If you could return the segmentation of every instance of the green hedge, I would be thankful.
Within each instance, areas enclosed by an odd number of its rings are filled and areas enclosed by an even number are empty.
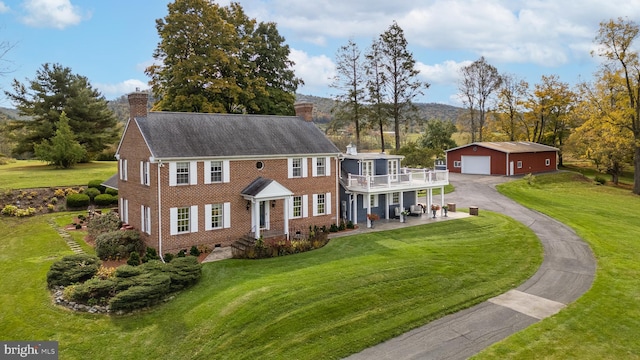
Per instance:
[[[83,208],[87,207],[90,203],[90,198],[88,195],[84,194],[71,194],[66,197],[66,204],[68,208]]]
[[[100,191],[100,193],[105,193],[106,186],[100,185],[104,182],[101,180],[90,180],[88,184],[88,188],[94,188]]]
[[[113,196],[117,196],[118,194],[118,190],[111,188],[106,188],[104,192],[106,194],[112,195]]]
[[[90,200],[94,200],[95,197],[101,194],[99,190],[95,188],[88,188],[82,193],[88,195],[90,199]]]
[[[153,305],[169,293],[171,280],[168,274],[156,274],[148,273],[135,277],[138,284],[116,294],[109,302],[110,309],[113,311],[128,311]]]
[[[128,230],[124,231],[120,230],[99,234],[95,240],[95,248],[96,254],[100,259],[104,260],[116,258],[127,258],[133,252],[141,253],[145,247],[144,243],[140,236],[139,232],[132,230]]]
[[[97,273],[101,263],[97,257],[84,254],[76,254],[66,256],[52,264],[47,274],[47,283],[50,288],[56,286],[66,286],[77,283],[83,282],[91,278]]]
[[[93,200],[96,205],[103,206],[109,205],[117,203],[118,199],[112,195],[106,194],[100,194],[96,196]]]

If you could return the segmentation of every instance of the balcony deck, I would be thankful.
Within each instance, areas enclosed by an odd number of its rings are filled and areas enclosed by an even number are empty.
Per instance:
[[[361,193],[378,193],[419,190],[424,189],[441,187],[449,184],[448,170],[439,170],[419,169],[403,168],[400,174],[386,175],[378,175],[370,176],[356,175],[349,173],[342,178],[345,179],[345,186],[349,191]]]

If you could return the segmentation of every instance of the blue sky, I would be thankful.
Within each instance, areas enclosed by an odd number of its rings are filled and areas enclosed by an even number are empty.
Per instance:
[[[334,73],[334,60],[337,49],[352,38],[364,52],[376,37],[387,29],[394,19],[403,29],[422,79],[432,85],[418,101],[460,105],[457,96],[458,72],[460,68],[483,56],[502,73],[510,73],[529,82],[531,86],[540,82],[541,75],[558,75],[561,81],[571,84],[592,79],[599,60],[590,56],[599,22],[622,16],[640,20],[640,0],[419,0],[238,0],[248,15],[258,20],[275,22],[291,49],[290,57],[296,64],[295,73],[306,82],[297,92],[310,95],[330,96],[336,92],[327,86]],[[108,99],[113,99],[139,88],[146,89],[148,81],[143,69],[153,63],[152,55],[158,41],[155,20],[166,16],[168,0],[0,0],[0,42],[13,46],[0,60],[1,69],[8,72],[0,77],[0,106],[14,107],[4,94],[4,90],[10,90],[13,79],[26,83],[44,63],[58,63],[85,77]],[[220,4],[227,5],[229,1],[220,0]]]

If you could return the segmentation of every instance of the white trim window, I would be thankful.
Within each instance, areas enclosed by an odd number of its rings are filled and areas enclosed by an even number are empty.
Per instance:
[[[321,176],[331,176],[331,157],[313,157],[312,160],[313,167],[312,170],[312,177]]]
[[[170,186],[185,185],[197,185],[197,161],[182,161],[180,162],[169,162],[170,180]]]
[[[522,161],[517,161],[517,168],[520,169],[524,166],[523,165]]]
[[[374,162],[372,161],[363,161],[361,164],[361,175],[364,176],[373,176],[374,174]]]
[[[229,168],[230,168],[228,160],[216,160],[212,161],[205,161],[205,170],[204,177],[205,175],[204,184],[219,183],[229,183],[230,179]]]
[[[398,160],[388,160],[388,175],[390,175],[390,179],[395,181],[396,179],[397,181],[398,169]]]
[[[545,159],[545,166],[550,166],[550,159]]]
[[[369,196],[369,200],[372,208],[380,206],[379,205],[379,200],[378,202],[379,195],[377,194],[372,194]],[[363,202],[363,208],[367,209],[367,203],[365,202]]]
[[[214,230],[226,228],[230,228],[231,224],[230,219],[230,205],[229,201],[224,203],[212,204],[206,204],[205,209],[206,219],[205,230]]]
[[[120,198],[120,219],[123,223],[128,224],[128,206],[129,204],[128,199]]]
[[[141,161],[140,164],[140,174],[141,184],[144,185],[149,186],[150,184],[150,163],[147,161]]]
[[[120,175],[119,179],[127,182],[128,178],[127,164],[128,165],[127,159],[120,159],[119,164],[119,175]]]
[[[188,207],[170,208],[170,231],[171,235],[184,234],[182,233],[198,232],[198,208],[199,207],[195,206]]]
[[[303,204],[302,196],[293,196],[292,199],[292,218],[302,218]]]
[[[288,158],[288,178],[302,178],[308,176],[307,167],[307,158]]]
[[[394,205],[395,204],[399,204],[400,196],[400,192],[393,192],[391,196],[391,200],[390,204]]]
[[[454,168],[461,168],[461,161],[454,161],[453,164]]]
[[[141,205],[141,230],[142,232],[147,234],[151,234],[151,209],[152,208]]]
[[[331,214],[331,193],[326,193],[322,194],[313,194],[313,216],[327,215]]]

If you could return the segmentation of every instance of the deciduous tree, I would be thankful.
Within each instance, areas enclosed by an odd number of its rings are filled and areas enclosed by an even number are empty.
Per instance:
[[[492,95],[499,89],[502,79],[495,67],[486,62],[484,56],[467,66],[461,68],[460,72],[461,78],[459,82],[459,90],[461,94],[464,105],[468,108],[470,117],[471,137],[472,142],[476,142],[476,132],[478,141],[482,141],[482,132],[485,125],[485,118],[488,108],[488,104]]]
[[[529,85],[525,80],[517,78],[515,75],[510,74],[502,75],[502,83],[498,91],[497,100],[496,113],[501,115],[499,128],[502,133],[506,134],[510,141],[514,141],[518,139],[519,134],[525,131],[522,126],[524,119],[524,109],[523,105],[527,97]]]
[[[146,72],[151,78],[150,84],[154,95],[157,99],[153,109],[173,111],[268,114],[293,115],[294,111],[295,92],[302,81],[295,76],[291,67],[295,64],[288,59],[289,47],[284,44],[284,38],[280,36],[274,23],[260,23],[248,17],[238,3],[233,2],[228,6],[221,6],[206,0],[177,0],[168,5],[168,15],[163,19],[156,20],[156,28],[161,39],[153,55],[157,63],[147,68]]]
[[[425,132],[421,140],[422,146],[425,148],[433,150],[436,157],[442,157],[445,153],[446,150],[456,146],[455,142],[452,138],[453,133],[455,133],[456,129],[455,125],[450,121],[446,121],[435,119],[427,121],[426,125]]]
[[[598,46],[598,50],[594,52],[605,60],[602,68],[604,73],[618,74],[623,81],[624,87],[624,100],[621,104],[624,110],[624,115],[620,117],[607,116],[607,120],[613,124],[629,129],[634,143],[634,178],[633,193],[640,194],[640,65],[636,41],[638,37],[639,29],[638,24],[631,20],[620,18],[601,22],[598,33],[595,38],[595,42]]]
[[[87,150],[87,157],[82,161],[92,159],[104,149],[117,141],[118,135],[117,119],[109,108],[105,99],[97,90],[93,88],[86,77],[72,73],[71,69],[58,64],[50,64],[46,63],[36,73],[36,77],[26,85],[14,79],[12,84],[13,92],[5,91],[6,96],[16,105],[19,115],[30,117],[32,120],[25,120],[13,121],[10,130],[23,130],[12,153],[16,154],[33,153],[33,145],[48,139],[52,139],[56,129],[56,125],[63,111],[69,120],[69,125],[77,140]]]

